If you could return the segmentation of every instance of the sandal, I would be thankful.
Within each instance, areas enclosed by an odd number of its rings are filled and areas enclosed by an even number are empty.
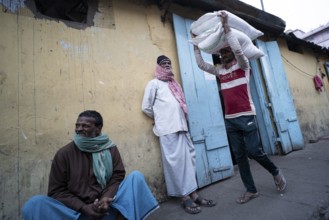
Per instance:
[[[286,184],[286,180],[281,171],[279,171],[278,176],[277,174],[274,178],[274,181],[276,186],[276,190],[279,192],[283,192],[286,188],[287,182]]]
[[[247,192],[242,196],[240,197],[235,201],[239,204],[243,204],[249,202],[251,199],[256,198],[260,195],[259,194],[258,192],[255,193]]]
[[[201,206],[208,207],[212,207],[216,205],[217,203],[214,201],[213,200],[209,200],[205,199],[200,196],[198,196],[194,201],[195,203]]]
[[[192,214],[196,214],[201,212],[201,210],[200,206],[196,205],[192,200],[193,199],[188,199],[182,202],[182,206],[187,213]]]

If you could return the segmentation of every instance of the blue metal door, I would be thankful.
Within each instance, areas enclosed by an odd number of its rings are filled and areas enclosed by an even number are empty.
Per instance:
[[[278,135],[277,141],[280,142],[282,151],[285,155],[286,154],[294,150],[304,149],[304,143],[302,134],[295,109],[293,99],[290,91],[279,48],[277,42],[274,41],[270,42],[263,42],[257,39],[256,44],[262,51],[266,55],[260,58],[260,62],[268,96],[270,101],[267,105],[271,108]]]
[[[277,136],[275,132],[274,124],[272,123],[271,104],[266,94],[266,86],[264,85],[264,81],[262,75],[261,69],[259,69],[258,60],[254,60],[250,62],[252,72],[250,82],[250,88],[257,114],[256,116],[258,121],[259,131],[264,152],[265,151],[268,155],[273,155],[278,153],[276,145],[277,145]]]
[[[192,22],[193,21],[174,15],[174,24],[181,78],[189,113],[188,120],[191,137],[196,149],[196,169],[198,186],[202,187],[219,180],[230,177],[234,174],[233,165],[230,152],[219,94],[215,76],[209,74],[199,69],[195,61],[193,49],[192,45],[188,41],[190,34],[189,29]],[[203,54],[204,61],[213,63],[211,55]]]

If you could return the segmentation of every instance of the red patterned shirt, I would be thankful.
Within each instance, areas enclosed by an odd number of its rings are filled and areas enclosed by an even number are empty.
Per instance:
[[[251,71],[248,59],[243,53],[240,45],[238,41],[234,35],[230,32],[226,34],[226,38],[232,50],[235,55],[235,62],[230,68],[226,69],[222,66],[217,67],[208,63],[204,62],[202,58],[199,50],[194,50],[197,63],[200,69],[212,74],[216,75],[220,80],[221,92],[223,98],[225,110],[225,118],[234,118],[245,115],[255,115],[256,113],[250,90],[250,81]]]

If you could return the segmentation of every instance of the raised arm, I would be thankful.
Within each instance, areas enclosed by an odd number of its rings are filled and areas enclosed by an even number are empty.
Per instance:
[[[227,41],[233,52],[237,61],[242,69],[246,69],[249,68],[249,61],[247,57],[245,56],[243,52],[240,44],[238,40],[234,34],[232,33],[231,29],[228,24],[228,15],[223,10],[220,15],[223,29],[226,36]]]
[[[194,45],[193,47],[194,49],[194,53],[197,64],[199,68],[211,74],[217,75],[216,67],[213,65],[205,62],[202,57],[201,54],[200,50],[199,50],[198,46]],[[195,36],[191,31],[190,33],[192,38],[196,37]]]

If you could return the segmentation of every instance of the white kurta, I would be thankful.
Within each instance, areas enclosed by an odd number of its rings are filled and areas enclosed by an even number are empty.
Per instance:
[[[142,106],[142,111],[147,115],[155,120],[155,124],[153,130],[155,135],[159,136],[160,140],[163,167],[168,195],[180,197],[188,195],[197,189],[197,186],[195,170],[195,153],[194,146],[189,136],[187,124],[184,112],[170,90],[167,82],[164,82],[157,79],[153,79],[146,85]]]
[[[161,81],[157,79],[152,79],[147,85],[145,89],[144,96],[142,104],[142,110],[145,114],[154,119],[155,123],[153,130],[156,136],[160,136],[173,133],[180,131],[188,131],[188,129],[184,111],[183,111],[178,102],[170,90],[167,82]]]

